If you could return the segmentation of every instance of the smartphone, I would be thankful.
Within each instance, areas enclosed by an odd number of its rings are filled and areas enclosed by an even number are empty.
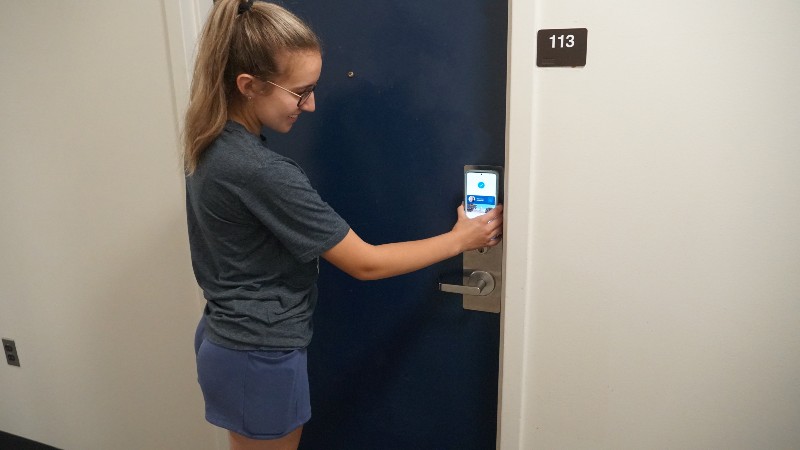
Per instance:
[[[490,211],[496,207],[498,203],[500,179],[499,171],[488,169],[465,169],[465,197],[464,206],[467,218],[474,218],[484,214]]]

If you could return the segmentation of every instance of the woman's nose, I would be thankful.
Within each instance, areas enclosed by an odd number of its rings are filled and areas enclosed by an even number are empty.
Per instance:
[[[300,107],[301,110],[307,112],[311,112],[315,111],[315,94],[316,93],[312,92],[307,99]]]

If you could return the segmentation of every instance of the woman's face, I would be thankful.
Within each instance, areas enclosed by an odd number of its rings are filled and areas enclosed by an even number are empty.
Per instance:
[[[285,69],[283,75],[269,81],[285,89],[280,88],[264,81],[254,81],[262,85],[259,93],[252,98],[252,110],[260,124],[277,132],[285,133],[289,131],[302,112],[313,112],[315,108],[315,98],[312,92],[300,107],[297,106],[299,97],[291,93],[301,94],[316,85],[321,72],[322,60],[319,52],[293,52],[284,56]]]

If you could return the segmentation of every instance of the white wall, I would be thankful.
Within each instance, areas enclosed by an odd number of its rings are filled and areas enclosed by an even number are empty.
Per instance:
[[[176,6],[159,1],[111,2],[94,0],[77,2],[4,2],[0,22],[0,253],[0,336],[15,339],[22,367],[0,365],[0,429],[65,449],[215,449],[215,431],[203,420],[203,407],[194,367],[192,337],[202,306],[191,271],[185,228],[182,178],[178,155],[176,108],[165,14]]]
[[[505,354],[501,447],[527,449],[779,449],[800,448],[800,196],[800,26],[800,3],[792,0],[678,2],[539,0],[511,2],[510,90],[507,221],[508,256],[504,332]],[[535,34],[537,29],[588,27],[588,62],[585,68],[535,68]]]

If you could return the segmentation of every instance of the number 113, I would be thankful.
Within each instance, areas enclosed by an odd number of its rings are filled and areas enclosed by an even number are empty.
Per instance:
[[[575,39],[574,35],[561,35],[557,37],[554,35],[549,38],[551,40],[552,48],[556,48],[556,41],[558,40],[560,45],[559,48],[569,47],[568,48],[575,46]]]

